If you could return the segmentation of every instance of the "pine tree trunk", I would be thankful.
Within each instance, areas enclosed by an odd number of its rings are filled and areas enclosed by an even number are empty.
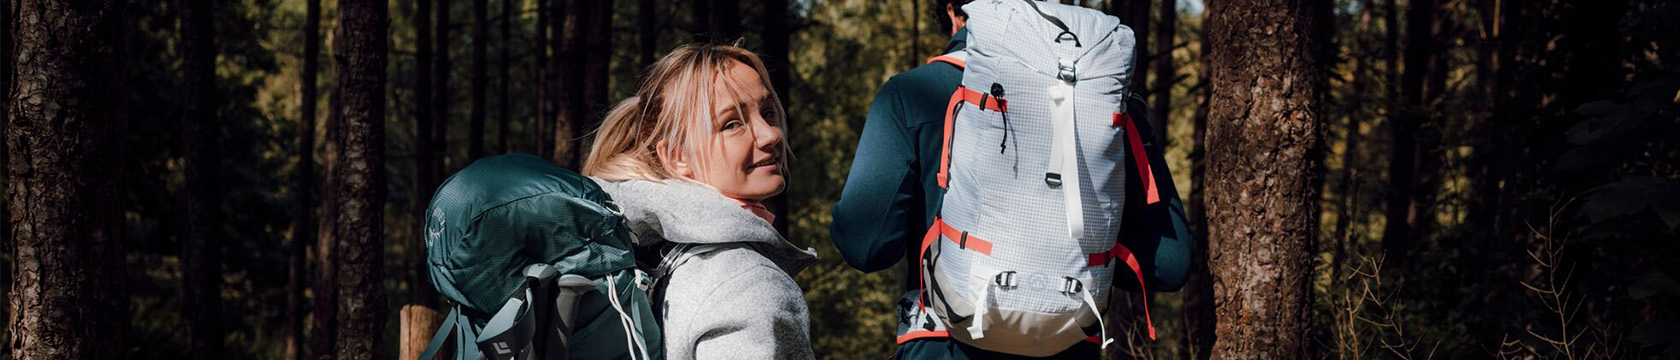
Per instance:
[[[123,58],[123,2],[90,0],[74,2],[23,0],[13,6],[19,20],[14,26],[16,84],[11,84],[6,131],[8,219],[13,257],[8,302],[8,345],[11,359],[112,359],[125,357],[128,307],[121,236],[123,203],[117,189],[121,173],[122,136],[126,129],[121,65],[110,64]]]
[[[1173,62],[1174,36],[1176,32],[1176,22],[1178,14],[1176,8],[1176,0],[1162,0],[1159,10],[1159,27],[1156,31],[1156,38],[1155,42],[1157,49],[1155,63],[1155,76],[1153,90],[1155,96],[1152,108],[1153,118],[1160,123],[1152,128],[1156,139],[1165,143],[1171,143],[1168,130],[1170,123],[1172,89],[1178,80]],[[1163,144],[1162,148],[1168,147]]]
[[[426,278],[424,240],[417,237],[408,246],[419,251],[409,251],[406,260],[409,271],[405,274],[410,285],[409,300],[400,310],[400,323],[399,353],[401,359],[413,359],[418,357],[428,343],[440,322],[435,292]],[[433,147],[433,105],[428,101],[416,101],[415,182],[411,213],[417,228],[415,234],[423,234],[427,208],[437,184],[439,175],[433,170],[436,154]],[[416,38],[415,99],[431,99],[433,95],[432,82],[432,17],[431,10],[432,0],[416,0],[415,26]]]
[[[1363,122],[1366,92],[1369,91],[1370,79],[1366,76],[1370,54],[1368,49],[1366,36],[1369,32],[1373,8],[1372,0],[1361,0],[1359,8],[1362,9],[1359,22],[1349,46],[1353,53],[1349,56],[1354,62],[1351,84],[1352,89],[1347,101],[1347,121],[1345,126],[1344,143],[1341,161],[1344,173],[1334,232],[1331,238],[1335,243],[1329,268],[1332,274],[1331,281],[1337,284],[1342,278],[1342,261],[1346,259],[1348,247],[1353,244],[1349,232],[1359,208],[1361,175],[1359,155],[1363,135],[1359,132]]]
[[[763,43],[762,55],[774,90],[778,95],[785,114],[785,109],[790,106],[789,101],[791,94],[791,61],[790,44],[791,30],[789,26],[790,11],[788,0],[765,0],[763,4],[765,17],[762,23],[761,36]],[[764,201],[766,207],[775,215],[773,224],[780,234],[789,234],[789,192],[785,191]],[[786,132],[784,145],[793,143],[791,137],[800,133],[794,128],[797,124],[784,116]],[[918,20],[922,13],[916,12]]]
[[[510,73],[511,25],[515,18],[512,5],[515,0],[500,0],[502,17],[500,35],[498,39],[500,76],[499,77],[501,88],[498,95],[499,103],[498,136],[496,149],[492,154],[499,154],[513,151],[510,147],[509,140],[511,113],[511,82]]]
[[[446,0],[437,0],[433,9],[436,15],[434,40],[435,61],[433,72],[433,119],[431,136],[434,156],[432,166],[432,176],[435,181],[440,181],[447,173],[446,164],[449,156],[448,137],[448,130],[451,119],[451,107],[453,99],[450,88],[453,66],[451,62],[451,41],[450,37],[452,12],[450,5],[454,2]]]
[[[180,2],[179,19],[183,113],[183,154],[185,225],[181,240],[182,292],[182,310],[189,333],[189,350],[193,359],[218,359],[224,357],[220,313],[220,232],[221,222],[218,218],[220,204],[218,151],[219,127],[216,118],[216,56],[212,0],[188,0]]]
[[[316,240],[313,224],[316,203],[312,195],[318,179],[315,173],[314,142],[315,138],[318,92],[316,79],[319,65],[319,38],[320,0],[307,0],[304,34],[303,70],[300,79],[301,94],[299,123],[297,127],[298,139],[298,165],[294,178],[294,220],[291,242],[289,246],[285,353],[284,360],[304,360],[305,318],[306,314],[304,293],[306,278],[308,244]]]
[[[1209,187],[1207,198],[1210,268],[1215,279],[1214,295],[1217,320],[1215,358],[1303,358],[1311,356],[1311,309],[1314,239],[1317,235],[1317,199],[1326,79],[1325,53],[1328,43],[1329,0],[1241,0],[1209,3],[1208,40],[1211,44],[1212,88],[1207,138]]]
[[[1427,119],[1423,94],[1425,76],[1428,72],[1429,59],[1434,52],[1433,40],[1430,32],[1437,0],[1421,0],[1410,3],[1407,11],[1404,67],[1401,73],[1399,110],[1390,112],[1390,136],[1392,145],[1389,166],[1389,177],[1390,189],[1387,195],[1386,225],[1382,242],[1385,257],[1389,263],[1403,263],[1406,259],[1405,253],[1414,238],[1413,230],[1417,221],[1417,209],[1412,206],[1416,190],[1416,176],[1418,156],[1417,133],[1421,123]]]
[[[1210,70],[1213,64],[1207,59],[1211,46],[1207,40],[1208,32],[1205,26],[1209,13],[1203,11],[1203,32],[1199,46],[1198,79],[1195,117],[1193,123],[1192,150],[1189,156],[1191,163],[1191,186],[1187,205],[1187,215],[1193,238],[1191,268],[1180,296],[1183,310],[1181,316],[1185,325],[1184,352],[1186,358],[1204,360],[1210,358],[1215,339],[1215,320],[1212,277],[1208,262],[1209,253],[1205,199],[1206,187],[1206,136],[1211,88]]]
[[[639,69],[647,69],[655,62],[658,48],[658,33],[659,29],[658,18],[658,2],[654,0],[638,0],[638,38],[639,60]]]
[[[549,96],[555,99],[551,143],[551,161],[567,169],[580,169],[579,159],[574,141],[575,127],[581,112],[579,104],[582,98],[584,55],[581,50],[582,33],[586,28],[583,23],[586,16],[582,10],[587,8],[589,0],[555,0],[556,3],[552,11],[554,34],[552,41],[555,53],[552,66],[554,72],[552,76],[555,92]]]
[[[554,116],[551,112],[550,100],[553,95],[551,78],[554,70],[550,68],[549,53],[552,49],[549,34],[553,27],[550,18],[551,9],[553,0],[535,0],[537,8],[537,25],[533,35],[534,53],[534,63],[532,67],[536,72],[536,89],[535,110],[529,132],[533,134],[539,157],[550,159],[554,158],[551,134],[553,130],[549,127]]]
[[[582,103],[577,105],[581,111],[572,123],[573,129],[573,153],[577,154],[573,163],[576,169],[581,169],[582,161],[587,158],[594,132],[609,109],[608,95],[610,80],[610,63],[613,52],[612,41],[612,29],[614,2],[610,0],[593,0],[586,13],[588,21],[583,45],[586,56],[584,60],[582,86]]]
[[[471,92],[468,139],[468,163],[477,160],[483,156],[485,112],[487,108],[486,104],[487,78],[487,48],[489,40],[487,19],[488,7],[488,0],[473,0],[472,59],[470,80]]]
[[[314,305],[311,324],[310,345],[311,356],[316,359],[334,359],[334,350],[337,340],[337,284],[339,249],[334,231],[339,221],[339,199],[338,174],[341,170],[343,133],[341,123],[340,109],[342,104],[342,84],[328,95],[327,115],[324,126],[323,163],[324,182],[321,206],[321,216],[317,226],[316,259],[316,274],[313,287]],[[335,66],[332,71],[335,78],[340,70]],[[334,53],[341,53],[335,49]]]
[[[337,340],[334,353],[337,360],[370,359],[379,356],[387,306],[383,285],[383,208],[385,201],[384,142],[385,94],[388,18],[385,2],[372,0],[341,0],[338,42],[340,51],[335,62],[341,94],[340,118],[344,136],[340,169],[337,174],[338,197],[332,199],[339,204],[340,218],[334,230],[339,246],[341,258],[338,282]]]

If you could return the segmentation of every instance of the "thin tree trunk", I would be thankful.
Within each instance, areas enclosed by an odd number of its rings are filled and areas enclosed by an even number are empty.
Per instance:
[[[908,59],[907,69],[916,67],[921,65],[922,60],[919,53],[919,26],[922,15],[920,11],[920,0],[911,0],[909,49],[910,55]]]
[[[654,0],[638,0],[638,29],[639,69],[647,69],[655,62],[658,48],[658,31],[659,27],[658,20],[658,2]]]
[[[218,359],[224,357],[220,313],[220,223],[218,217],[221,192],[216,189],[219,174],[218,153],[219,125],[216,120],[215,59],[213,9],[211,0],[187,0],[181,2],[179,27],[182,69],[183,131],[185,226],[181,244],[182,280],[182,310],[189,332],[189,350],[193,359]]]
[[[487,49],[489,37],[487,20],[488,16],[488,0],[473,0],[472,59],[470,84],[471,88],[471,97],[468,138],[468,162],[475,161],[483,156],[484,126],[486,106],[487,76]]]
[[[1359,132],[1363,121],[1366,93],[1369,89],[1368,64],[1367,58],[1371,55],[1368,50],[1366,36],[1369,32],[1373,6],[1372,0],[1361,0],[1359,4],[1361,11],[1359,23],[1350,40],[1351,58],[1354,62],[1351,85],[1352,89],[1347,105],[1348,109],[1343,151],[1341,162],[1344,171],[1341,197],[1333,235],[1331,239],[1335,244],[1330,267],[1332,284],[1339,284],[1343,270],[1342,263],[1346,258],[1348,247],[1353,244],[1353,239],[1349,237],[1349,230],[1359,209],[1361,170],[1358,156],[1363,135]]]
[[[334,345],[337,359],[370,359],[380,355],[386,310],[386,297],[383,287],[383,208],[385,201],[384,141],[385,94],[388,14],[385,2],[372,0],[339,0],[340,17],[338,41],[341,51],[335,59],[343,104],[339,111],[344,134],[342,166],[337,174],[339,193],[335,200],[340,206],[341,216],[334,231],[339,243],[342,257],[338,286],[339,296],[337,322],[339,341]]]
[[[1330,2],[1323,0],[1240,0],[1209,3],[1208,40],[1212,46],[1208,61],[1213,64],[1208,135],[1208,173],[1213,175],[1207,199],[1210,247],[1210,267],[1216,283],[1216,358],[1245,358],[1262,354],[1269,358],[1303,358],[1311,356],[1312,273],[1317,221],[1317,196],[1322,158],[1318,154],[1323,133],[1323,104],[1326,84],[1324,52],[1328,46]]]
[[[785,116],[791,94],[791,75],[790,44],[791,30],[789,26],[790,11],[788,0],[765,0],[763,4],[765,18],[762,22],[761,36],[763,43],[763,56],[774,91],[778,94],[783,109],[783,119],[788,133],[784,134],[785,144],[791,144],[794,136],[798,134],[795,123]],[[773,225],[781,234],[788,234],[789,218],[788,191],[765,200],[766,207],[775,215]]]
[[[1152,108],[1154,116],[1159,122],[1159,126],[1153,127],[1155,138],[1165,142],[1170,143],[1168,128],[1170,123],[1172,87],[1177,83],[1177,76],[1173,62],[1174,36],[1176,32],[1176,22],[1178,14],[1176,8],[1176,0],[1162,0],[1159,11],[1159,27],[1156,32],[1156,47],[1160,49],[1156,54],[1154,90],[1155,96]]]
[[[1205,360],[1211,357],[1211,352],[1215,339],[1215,319],[1212,278],[1208,263],[1209,253],[1205,199],[1206,187],[1206,135],[1211,87],[1211,63],[1208,56],[1211,47],[1208,41],[1207,23],[1208,13],[1204,11],[1198,70],[1196,108],[1193,129],[1193,144],[1190,156],[1191,166],[1191,184],[1187,213],[1193,236],[1191,269],[1181,294],[1183,310],[1181,315],[1185,325],[1185,358]]]
[[[408,251],[406,280],[410,287],[408,303],[400,309],[400,323],[399,355],[403,359],[413,359],[418,357],[428,343],[439,323],[435,291],[427,281],[425,267],[425,251]],[[433,118],[431,101],[416,101],[414,197],[411,213],[417,228],[415,234],[423,234],[427,208],[439,177],[433,167],[437,155],[433,143]],[[432,86],[432,0],[416,0],[415,27],[416,38],[415,99],[430,99],[434,96]],[[416,237],[409,246],[414,249],[424,249],[423,239]]]
[[[1390,113],[1390,132],[1392,146],[1389,164],[1389,177],[1390,189],[1387,195],[1386,225],[1382,242],[1383,251],[1389,263],[1404,263],[1407,250],[1414,239],[1412,230],[1416,225],[1417,215],[1412,205],[1416,190],[1416,177],[1418,154],[1417,133],[1421,123],[1426,117],[1423,93],[1425,76],[1428,72],[1429,59],[1433,56],[1434,46],[1430,32],[1437,0],[1420,0],[1410,3],[1407,13],[1405,56],[1400,85],[1400,102],[1397,110]]]
[[[1137,58],[1133,70],[1131,84],[1138,93],[1146,98],[1153,93],[1148,87],[1147,77],[1149,68],[1148,64],[1153,58],[1149,49],[1150,35],[1149,13],[1151,0],[1114,0],[1109,3],[1108,13],[1119,17],[1124,24],[1133,30],[1136,42],[1135,51]],[[1147,119],[1153,128],[1162,128],[1162,124],[1156,119]]]
[[[548,126],[553,116],[550,112],[549,100],[552,96],[551,85],[552,69],[548,68],[551,64],[548,60],[551,47],[548,34],[551,30],[550,19],[550,0],[535,0],[538,16],[536,29],[533,39],[534,63],[531,68],[536,70],[536,89],[535,110],[529,132],[533,135],[539,156],[549,160],[553,158],[551,139],[552,130]]]
[[[586,29],[582,21],[585,17],[582,10],[587,8],[588,0],[557,0],[551,16],[554,22],[554,43],[555,55],[552,61],[554,92],[550,97],[556,99],[552,124],[553,134],[551,138],[551,161],[563,167],[571,169],[582,169],[578,164],[579,157],[573,142],[575,128],[573,124],[577,123],[581,112],[579,104],[582,96],[583,57],[581,33]]]
[[[125,357],[128,318],[122,237],[122,199],[117,190],[121,173],[122,135],[126,133],[122,68],[109,63],[123,59],[123,2],[90,0],[77,2],[23,0],[14,6],[20,20],[14,27],[16,84],[11,83],[6,132],[8,216],[12,254],[8,318],[10,358],[21,360],[46,359],[112,359]]]
[[[576,169],[581,169],[582,159],[587,158],[594,132],[609,108],[608,96],[610,77],[610,63],[613,51],[612,42],[612,29],[614,2],[610,0],[593,0],[586,13],[588,21],[583,45],[586,56],[584,60],[582,84],[582,103],[576,105],[583,111],[571,124],[573,128],[573,153],[577,154],[573,162]]]
[[[453,66],[450,59],[451,49],[450,32],[452,28],[451,19],[452,13],[450,5],[453,1],[437,0],[433,9],[436,15],[434,45],[436,59],[433,75],[434,92],[432,96],[433,118],[431,138],[435,156],[432,165],[432,178],[439,180],[447,173],[446,164],[449,156],[448,137],[448,129],[451,118],[452,97],[450,87]]]
[[[318,92],[316,79],[319,65],[319,42],[320,0],[307,0],[304,39],[303,71],[300,77],[300,115],[298,127],[298,165],[294,178],[294,185],[297,189],[294,195],[294,221],[291,241],[289,248],[287,296],[286,339],[284,360],[304,360],[305,305],[304,290],[306,281],[307,255],[308,244],[315,241],[316,235],[312,227],[315,202],[312,196],[316,183],[314,149]]]
[[[511,29],[511,25],[515,19],[512,5],[514,0],[500,0],[502,17],[500,35],[498,39],[500,70],[499,80],[502,86],[498,95],[499,102],[498,138],[495,154],[511,152],[509,140],[511,113],[511,88],[510,67]]]
[[[334,231],[339,220],[338,183],[339,161],[342,157],[342,145],[343,135],[340,112],[342,88],[342,83],[328,97],[328,111],[324,127],[325,131],[323,151],[324,157],[323,162],[324,182],[322,198],[329,200],[319,202],[322,208],[317,230],[316,261],[316,273],[313,290],[314,301],[310,340],[312,356],[316,359],[333,359],[337,336],[336,320],[338,256],[339,252]],[[335,66],[332,71],[335,78],[340,70]]]

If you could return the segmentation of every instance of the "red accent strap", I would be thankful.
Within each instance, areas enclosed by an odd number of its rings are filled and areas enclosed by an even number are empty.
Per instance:
[[[992,252],[993,246],[991,242],[984,240],[972,234],[967,234],[964,240],[964,233],[942,221],[938,221],[937,226],[944,238],[967,249],[976,251],[986,255],[990,256]]]
[[[947,55],[941,55],[930,58],[926,61],[927,65],[935,62],[944,62],[955,66],[959,68],[966,68],[966,64],[963,60]]]
[[[1146,204],[1153,204],[1160,201],[1159,192],[1149,160],[1142,143],[1141,136],[1138,132],[1133,119],[1127,112],[1116,112],[1114,116],[1114,126],[1124,126],[1127,133],[1130,146],[1130,150],[1146,192]]]
[[[962,232],[950,226],[940,218],[936,217],[933,223],[925,234],[917,257],[916,271],[920,271],[920,260],[926,257],[926,252],[942,234],[953,243],[957,243],[965,248],[990,256],[993,243],[968,234],[965,245]],[[925,304],[920,300],[924,297],[917,297],[919,311],[925,313]],[[919,289],[925,295],[927,279],[922,279]]]
[[[917,330],[908,332],[900,336],[896,340],[896,344],[903,344],[908,341],[926,338],[950,338],[948,331]]]
[[[938,184],[941,188],[948,188],[950,155],[954,120],[953,116],[957,106],[965,102],[977,105],[982,105],[983,109],[1003,112],[1007,112],[1007,104],[1006,100],[990,97],[990,95],[959,86],[952,95],[945,110],[941,156],[940,169],[936,177]]]
[[[1148,295],[1139,263],[1135,255],[1127,248],[1122,244],[1117,241],[1114,246],[1108,251],[1092,254],[1088,254],[1088,266],[1105,266],[1117,259],[1121,260],[1135,273],[1143,298],[1143,305],[1150,338],[1152,340],[1156,339],[1155,330],[1152,323],[1148,308]]]

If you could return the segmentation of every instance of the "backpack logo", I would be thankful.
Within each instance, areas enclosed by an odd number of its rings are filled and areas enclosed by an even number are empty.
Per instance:
[[[506,342],[497,342],[493,344],[493,346],[497,354],[508,354],[512,353],[512,352]]]
[[[435,224],[429,227],[428,225],[426,243],[427,247],[430,248],[443,234],[446,223],[446,219],[444,219],[441,209],[434,209],[429,220]]]

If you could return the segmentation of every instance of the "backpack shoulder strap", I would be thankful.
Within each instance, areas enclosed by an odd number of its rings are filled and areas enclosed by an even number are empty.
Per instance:
[[[960,69],[965,69],[967,54],[965,51],[958,51],[937,56],[928,59],[925,63],[930,64],[937,62],[941,62],[950,64]]]
[[[478,359],[476,348],[470,345],[477,337],[470,324],[460,312],[460,306],[454,306],[449,313],[418,359],[427,360],[433,360],[446,342],[452,337],[456,339],[455,346],[458,359]],[[467,351],[473,351],[475,355],[469,356],[463,355]]]

